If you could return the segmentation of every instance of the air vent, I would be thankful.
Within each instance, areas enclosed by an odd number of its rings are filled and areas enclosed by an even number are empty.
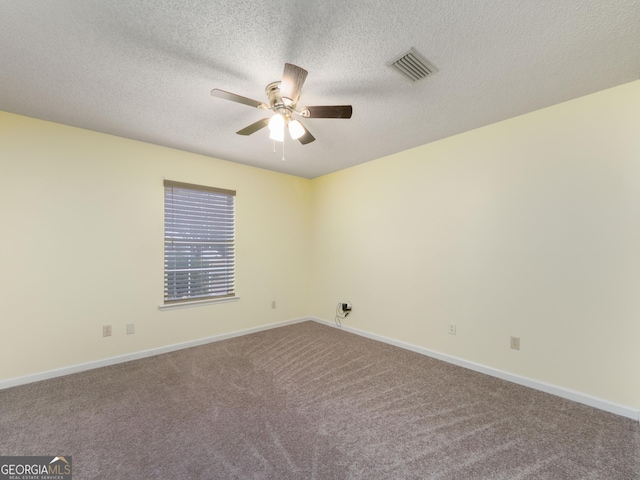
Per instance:
[[[432,74],[437,72],[437,69],[412,48],[408,52],[386,64],[395,68],[404,76],[412,82],[422,79]]]

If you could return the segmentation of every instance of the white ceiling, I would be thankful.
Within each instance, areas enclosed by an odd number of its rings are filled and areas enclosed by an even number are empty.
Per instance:
[[[403,0],[387,1],[301,0],[0,0],[0,110],[98,131],[309,178],[332,172],[475,128],[640,78],[640,0]],[[299,105],[354,105],[352,119],[309,119],[304,123],[318,140],[305,146],[287,138],[283,162],[280,143],[275,154],[266,128],[247,138],[234,132],[266,116],[264,111],[212,97],[209,91],[215,87],[266,102],[265,85],[281,78],[285,61],[309,70]],[[413,47],[440,70],[435,74],[412,84],[386,63]]]

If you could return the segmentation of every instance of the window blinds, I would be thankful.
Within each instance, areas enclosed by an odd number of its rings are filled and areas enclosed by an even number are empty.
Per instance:
[[[165,197],[164,274],[164,303],[169,303],[209,299],[234,296],[235,268],[235,191],[174,182],[165,180],[164,185]]]

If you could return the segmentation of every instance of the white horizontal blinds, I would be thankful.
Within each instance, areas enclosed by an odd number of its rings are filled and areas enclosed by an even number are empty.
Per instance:
[[[164,302],[168,303],[234,296],[235,266],[235,214],[234,209],[235,191],[212,188],[169,181],[165,181],[165,255]]]

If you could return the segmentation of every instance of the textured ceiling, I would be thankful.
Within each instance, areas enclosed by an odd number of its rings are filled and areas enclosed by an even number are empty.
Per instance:
[[[467,0],[364,1],[226,0],[140,0],[0,0],[0,110],[48,120],[310,178],[341,169],[640,78],[640,0],[557,0],[472,2]],[[275,154],[266,128],[247,138],[234,133],[265,116],[263,111],[210,96],[213,87],[265,102],[265,85],[281,78],[285,61],[309,70],[299,105],[354,105],[352,119],[309,119],[304,123],[318,140],[305,146],[287,138],[284,162],[280,143]],[[438,68],[437,73],[413,84],[385,64],[406,51],[412,46]]]

